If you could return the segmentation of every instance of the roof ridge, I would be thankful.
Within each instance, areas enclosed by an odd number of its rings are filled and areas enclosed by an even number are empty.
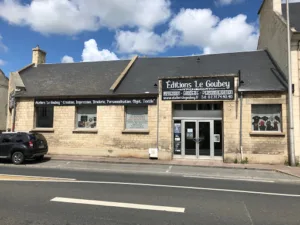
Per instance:
[[[130,61],[130,59],[121,59],[119,60],[111,60],[95,61],[87,61],[75,62],[61,63],[63,62],[57,63],[48,63],[38,64],[38,66],[45,65],[54,65],[69,64],[77,64],[92,63],[107,62],[117,62],[122,61],[122,62],[126,61]]]

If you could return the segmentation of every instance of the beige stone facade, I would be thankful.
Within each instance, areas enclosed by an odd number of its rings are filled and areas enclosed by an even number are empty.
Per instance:
[[[83,131],[76,129],[75,124],[76,106],[54,106],[54,119],[53,128],[45,128],[43,129],[35,128],[35,107],[33,98],[23,98],[17,99],[16,118],[16,131],[28,131],[35,130],[42,133],[47,139],[49,146],[49,153],[54,154],[77,155],[91,155],[107,157],[128,157],[149,158],[148,149],[158,147],[159,151],[158,159],[171,160],[173,157],[173,128],[172,101],[162,101],[159,95],[157,105],[148,105],[148,132],[139,133],[137,132],[125,132],[125,113],[124,106],[97,106],[97,129]],[[286,95],[281,93],[266,93],[262,94],[250,93],[244,94],[243,105],[243,123],[242,127],[243,149],[243,157],[248,159],[250,163],[282,163],[286,160],[287,154],[287,134]],[[226,162],[233,162],[236,158],[239,162],[241,158],[240,137],[239,133],[240,127],[240,99],[238,96],[236,87],[235,99],[231,101],[223,101],[223,150],[224,154],[223,159]],[[252,132],[251,104],[282,104],[282,132],[277,134],[259,133]],[[201,101],[193,101],[190,103],[201,103]],[[236,78],[235,82],[236,86],[238,82]],[[159,128],[157,131],[157,124]]]
[[[76,106],[54,106],[54,118],[53,129],[36,129],[44,135],[48,141],[50,154],[85,155],[95,155],[109,157],[135,157],[148,158],[148,148],[156,148],[157,132],[157,107],[149,105],[148,108],[148,124],[149,132],[140,133],[136,132],[125,132],[125,115],[124,106],[97,106],[97,118],[98,124],[96,129],[84,131],[76,129],[75,124]],[[34,108],[34,99],[21,99],[17,101],[16,127],[16,131],[30,131],[35,129]],[[159,158],[166,159],[170,159],[170,156],[162,151]]]
[[[267,49],[287,78],[288,76],[288,61],[287,28],[286,20],[282,17],[281,0],[265,0],[263,4],[259,13],[260,19],[260,34],[258,46],[258,49]],[[294,125],[295,153],[299,161],[300,157],[300,88],[299,84],[300,72],[300,52],[299,43],[300,39],[299,34],[291,27],[291,56],[292,78],[292,82],[294,85],[293,103]]]

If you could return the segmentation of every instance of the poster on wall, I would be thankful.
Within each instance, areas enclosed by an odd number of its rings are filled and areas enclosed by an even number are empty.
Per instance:
[[[230,77],[206,77],[194,79],[174,79],[162,80],[162,100],[234,100],[234,77]]]
[[[194,138],[193,129],[192,128],[188,128],[186,134],[186,138],[189,139],[193,139]]]
[[[181,153],[181,142],[175,141],[174,144],[174,152],[178,154],[179,153]]]
[[[181,123],[175,123],[174,126],[174,133],[176,134],[180,134],[181,132]]]
[[[281,131],[282,129],[282,123],[281,114],[282,108],[281,110],[281,105],[253,105],[252,108],[252,130],[255,131]]]
[[[214,141],[215,143],[219,143],[220,141],[220,134],[214,134]]]

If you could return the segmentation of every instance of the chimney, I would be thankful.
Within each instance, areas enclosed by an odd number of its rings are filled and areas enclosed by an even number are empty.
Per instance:
[[[38,47],[33,48],[32,51],[32,63],[36,64],[34,65],[37,66],[38,64],[42,64],[45,63],[46,59],[46,52],[40,49],[39,45],[36,46]]]

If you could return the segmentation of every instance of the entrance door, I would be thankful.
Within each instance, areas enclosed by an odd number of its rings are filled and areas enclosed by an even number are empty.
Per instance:
[[[211,156],[212,149],[211,148],[211,122],[205,122],[199,121],[198,124],[198,140],[197,140],[199,144],[199,156]]]
[[[197,145],[197,141],[195,141],[197,137],[196,126],[196,121],[185,121],[184,128],[184,141],[185,139],[184,148],[185,152],[184,150],[185,155],[190,156],[197,156],[197,150],[198,146]]]
[[[195,158],[199,158],[213,157],[214,155],[214,146],[212,136],[213,138],[214,133],[214,129],[213,122],[215,121],[209,120],[206,121],[202,120],[183,120],[183,125],[184,127],[182,135],[182,140],[184,140],[182,152],[182,156],[186,156],[190,157],[194,156]]]

